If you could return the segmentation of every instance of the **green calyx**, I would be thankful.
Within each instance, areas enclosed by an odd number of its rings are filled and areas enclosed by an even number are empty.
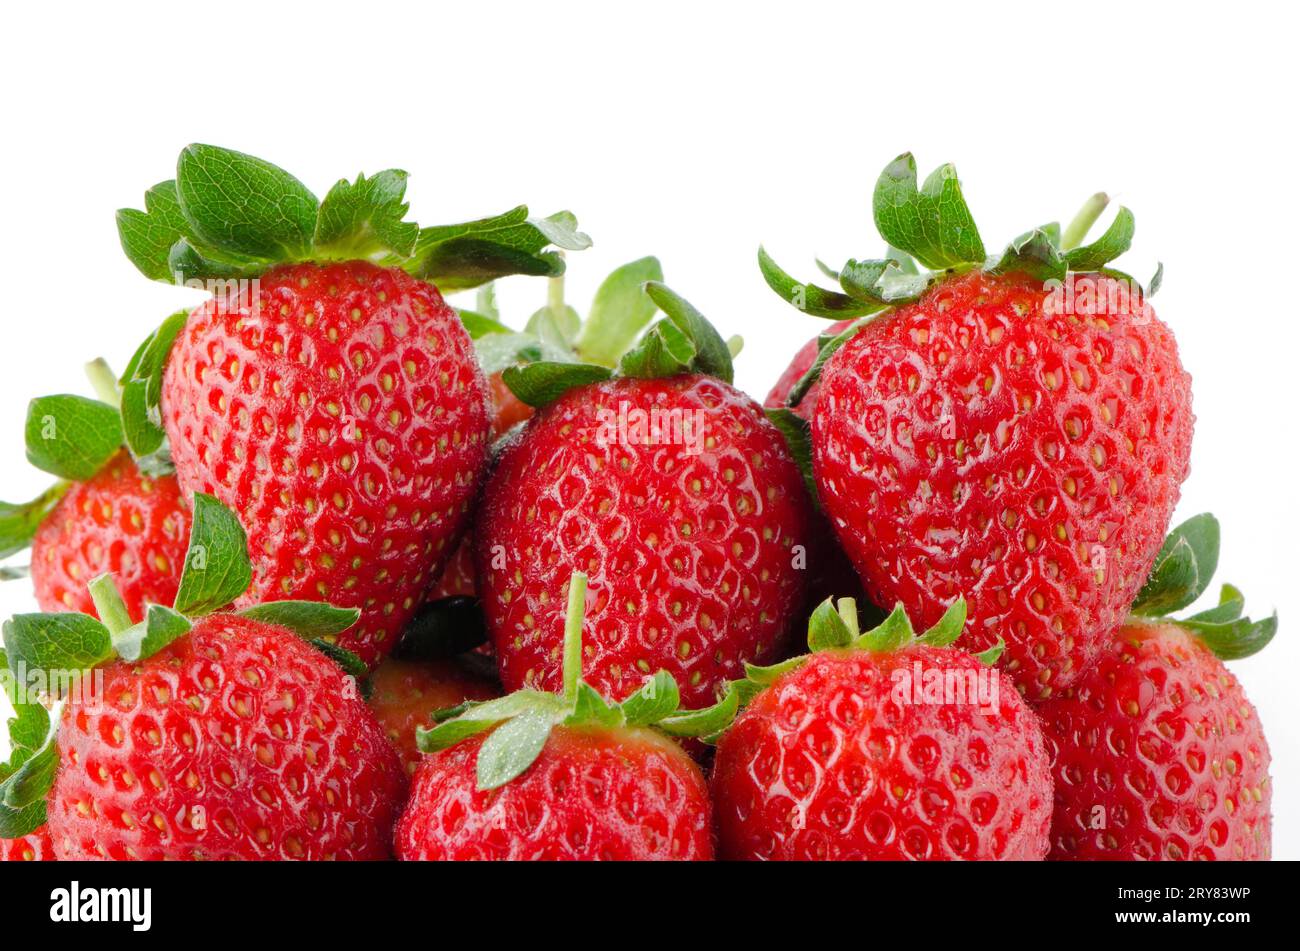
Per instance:
[[[475,340],[486,372],[502,371],[502,379],[518,399],[533,407],[545,406],[573,388],[614,378],[663,378],[685,373],[704,373],[731,383],[734,376],[732,358],[742,345],[738,338],[726,342],[696,308],[663,284],[658,260],[646,257],[615,270],[600,287],[586,322],[562,302],[562,286],[547,306],[533,315],[523,333],[517,334],[499,322],[493,301],[481,299],[477,310],[461,315]],[[656,311],[666,315],[651,325]]]
[[[424,228],[405,220],[408,209],[404,196],[408,173],[395,169],[338,181],[321,200],[289,173],[262,159],[214,146],[197,144],[185,148],[178,158],[175,179],[162,182],[145,192],[145,210],[123,209],[116,214],[119,236],[126,255],[147,278],[176,283],[230,280],[255,277],[276,265],[295,262],[363,259],[404,269],[449,291],[474,287],[508,274],[556,275],[563,272],[564,260],[558,249],[583,250],[591,240],[577,229],[576,219],[567,211],[536,220],[523,205],[499,215],[465,223]]]
[[[1132,606],[1130,621],[1141,623],[1166,623],[1179,626],[1197,637],[1221,659],[1232,660],[1247,657],[1263,649],[1276,635],[1278,623],[1277,613],[1258,621],[1243,616],[1245,599],[1240,590],[1230,584],[1222,585],[1218,604],[1180,619],[1171,615],[1190,606],[1208,590],[1219,560],[1220,526],[1213,514],[1203,513],[1187,520],[1172,530],[1162,546],[1146,583]]]
[[[745,665],[745,677],[730,682],[715,706],[693,712],[713,730],[698,734],[705,742],[713,743],[734,719],[756,696],[783,676],[802,667],[814,653],[837,650],[857,650],[878,653],[895,652],[916,644],[943,648],[953,646],[965,629],[967,610],[964,598],[958,598],[945,612],[938,622],[919,635],[915,631],[903,606],[899,604],[875,627],[865,632],[860,630],[857,604],[853,598],[828,598],[815,609],[809,619],[807,644],[810,652],[769,666]],[[1000,637],[996,645],[973,655],[986,666],[995,665],[1005,648],[1005,643]]]
[[[435,753],[490,730],[478,753],[476,769],[477,787],[484,790],[501,787],[525,772],[540,755],[552,731],[556,726],[599,728],[654,728],[671,736],[694,737],[718,732],[728,721],[712,707],[705,711],[681,711],[678,685],[670,674],[661,670],[647,680],[643,687],[620,703],[610,702],[582,679],[582,636],[588,576],[574,571],[568,587],[563,649],[563,693],[557,694],[525,688],[500,699],[483,702],[469,702],[434,714],[435,726],[417,730],[417,745],[423,753]]]
[[[74,482],[85,481],[94,476],[124,444],[123,428],[119,410],[120,392],[111,370],[101,358],[86,364],[86,372],[98,399],[72,394],[61,394],[39,397],[29,402],[24,430],[27,460],[34,466],[57,477],[59,481],[30,501],[16,504],[0,502],[0,560],[28,548],[36,532]],[[4,578],[20,576],[20,571],[5,570]]]
[[[87,585],[99,617],[74,612],[19,614],[4,622],[0,674],[18,716],[10,725],[12,756],[9,764],[0,767],[0,838],[14,838],[35,830],[45,821],[43,802],[57,768],[58,752],[48,714],[39,701],[60,699],[76,691],[94,668],[118,659],[131,663],[147,659],[190,631],[194,619],[225,609],[247,589],[252,577],[244,532],[234,514],[212,496],[195,494],[191,537],[174,606],[148,605],[143,619],[133,620],[111,576],[102,574]],[[333,643],[335,636],[355,624],[361,612],[316,602],[282,601],[259,604],[236,612],[245,617],[287,628],[307,640],[354,676],[363,677],[367,669],[357,656]]]
[[[874,221],[888,249],[880,259],[849,260],[838,272],[818,262],[823,273],[840,284],[838,291],[800,282],[778,266],[761,246],[758,253],[759,268],[769,286],[783,299],[805,313],[832,320],[855,319],[855,323],[840,334],[823,337],[816,363],[791,391],[787,405],[796,407],[818,378],[827,359],[867,323],[899,305],[915,301],[938,282],[978,267],[995,274],[1016,272],[1044,282],[1064,282],[1071,273],[1096,273],[1131,282],[1130,278],[1109,265],[1130,248],[1134,232],[1134,215],[1121,207],[1114,221],[1097,241],[1080,246],[1110,200],[1102,192],[1091,197],[1064,232],[1057,222],[1038,227],[1014,239],[1001,255],[989,256],[964,198],[954,166],[944,164],[918,185],[916,162],[909,152],[892,161],[878,178],[873,197]],[[1143,293],[1154,294],[1164,274],[1161,266]]]

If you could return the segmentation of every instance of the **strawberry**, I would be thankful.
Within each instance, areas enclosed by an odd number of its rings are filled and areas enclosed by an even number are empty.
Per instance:
[[[500,696],[500,691],[493,682],[474,673],[453,659],[433,660],[420,662],[389,657],[372,673],[369,703],[386,735],[397,751],[408,774],[413,774],[422,757],[416,746],[416,728],[433,726],[432,713],[469,701],[485,701]]]
[[[564,275],[548,278],[548,305],[534,313],[520,333],[501,323],[493,284],[480,289],[473,310],[458,311],[475,342],[478,355],[488,378],[492,415],[492,437],[494,441],[533,415],[535,409],[515,396],[503,379],[504,369],[542,360],[565,362],[588,362],[611,367],[655,314],[655,306],[640,288],[646,280],[663,280],[659,260],[649,256],[620,266],[605,278],[595,295],[586,321],[564,302]],[[430,595],[430,599],[475,594],[476,586],[472,538],[468,535],[452,557]]]
[[[576,568],[589,573],[594,597],[585,665],[592,685],[615,700],[629,696],[658,668],[677,679],[687,706],[707,705],[746,662],[777,658],[805,590],[802,547],[808,544],[809,507],[801,477],[779,430],[753,401],[732,387],[729,348],[694,308],[655,281],[646,290],[667,314],[621,362],[616,376],[600,365],[541,362],[505,370],[506,384],[539,411],[515,438],[508,440],[485,488],[476,533],[480,592],[505,688],[559,689],[562,604],[553,596]]]
[[[132,614],[142,614],[146,603],[172,603],[189,530],[189,514],[174,476],[142,472],[122,446],[123,439],[118,408],[122,392],[102,359],[87,364],[87,372],[101,400],[65,395],[38,398],[29,404],[26,432],[29,461],[61,480],[29,504],[17,506],[0,503],[0,559],[32,546],[30,572],[37,601],[44,610],[94,613],[94,606],[86,591],[86,581],[107,571],[116,574],[122,594]]]
[[[428,753],[414,777],[410,799],[396,831],[396,853],[401,860],[529,859],[552,860],[710,860],[713,856],[710,803],[704,778],[692,759],[667,735],[700,735],[716,728],[716,720],[678,711],[679,695],[673,677],[662,670],[622,704],[612,704],[581,678],[583,616],[588,579],[579,571],[570,578],[563,648],[563,693],[559,695],[525,689],[496,701],[469,704],[441,713],[436,728],[417,731],[419,746]]]
[[[1164,616],[1190,604],[1207,588],[1218,558],[1218,523],[1206,514],[1177,527],[1163,548],[1152,579],[1135,606],[1135,613],[1114,637],[1097,663],[1072,687],[1038,707],[1053,755],[1056,784],[1051,859],[1179,860],[1202,859],[1247,860],[1269,859],[1271,850],[1269,751],[1256,710],[1221,660],[1245,657],[1263,648],[1277,631],[1277,615],[1257,623],[1241,617],[1243,602],[1240,592],[1225,584],[1218,605],[1181,621]]]
[[[48,834],[58,859],[373,859],[387,857],[403,779],[397,757],[359,694],[353,674],[365,670],[359,659],[318,638],[354,624],[360,611],[311,602],[275,602],[232,613],[216,610],[234,599],[252,575],[236,516],[209,495],[197,494],[193,529],[174,609],[151,604],[144,619],[135,625],[108,574],[89,584],[101,621],[84,614],[17,615],[4,625],[4,641],[12,676],[29,690],[40,683],[65,701],[57,730],[52,730],[4,781],[0,830],[30,835],[46,812]]]
[[[127,452],[121,451],[87,482],[73,484],[41,524],[32,541],[31,575],[38,604],[46,611],[75,611],[95,615],[95,608],[84,586],[88,580],[106,572],[114,575],[131,616],[142,616],[147,603],[171,603],[175,597],[191,519],[174,476],[149,477],[139,471]]]
[[[250,536],[255,578],[241,605],[272,597],[321,597],[363,610],[360,623],[342,635],[341,644],[372,666],[389,649],[456,547],[486,459],[488,422],[485,385],[467,333],[430,279],[448,290],[471,287],[505,273],[558,273],[564,262],[546,245],[587,246],[568,214],[534,222],[524,209],[466,225],[422,229],[403,220],[405,173],[394,170],[337,184],[321,202],[288,173],[258,159],[208,146],[190,146],[180,155],[175,182],[161,183],[146,196],[147,211],[118,213],[123,247],[145,275],[213,286],[214,296],[192,313],[173,317],[145,344],[129,377],[144,388],[141,399],[123,403],[124,427],[136,455],[156,453],[165,438],[184,493],[210,492],[238,513]]]
[[[963,632],[965,603],[959,599],[934,628],[916,637],[901,605],[875,630],[859,635],[852,599],[841,599],[839,615],[827,600],[812,614],[808,640],[815,653],[768,668],[756,668],[728,694],[728,700],[749,699],[746,708],[718,741],[711,786],[717,815],[720,858],[753,860],[944,859],[1042,859],[1047,851],[1052,798],[1047,749],[1034,713],[997,671],[988,667],[998,648],[978,658],[948,646]]]
[[[988,260],[950,165],[940,169],[917,190],[915,162],[905,154],[883,172],[875,193],[876,222],[884,238],[935,272],[907,274],[897,258],[847,263],[838,275],[845,294],[797,285],[760,252],[768,283],[788,298],[821,316],[859,319],[821,348],[820,386],[811,427],[812,452],[820,501],[874,601],[901,602],[920,622],[931,623],[960,595],[969,603],[974,648],[1006,638],[1003,666],[1029,698],[1044,700],[1079,679],[1107,643],[1150,569],[1187,473],[1193,420],[1189,377],[1180,364],[1173,336],[1150,307],[1149,293],[1108,265],[1132,243],[1133,215],[1124,208],[1097,242],[1077,247],[1103,203],[1094,201],[1063,238],[1054,224],[1017,238],[1001,258]]]

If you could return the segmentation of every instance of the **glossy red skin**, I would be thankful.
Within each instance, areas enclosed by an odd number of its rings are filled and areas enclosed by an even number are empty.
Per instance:
[[[53,848],[47,826],[42,826],[33,833],[17,839],[0,839],[0,862],[49,861],[54,861]]]
[[[934,623],[957,596],[964,595],[971,615],[963,647],[978,651],[1004,638],[1008,646],[1000,663],[1027,696],[1040,701],[1067,687],[1086,671],[1125,616],[1160,547],[1188,467],[1193,422],[1190,383],[1168,328],[1136,302],[1103,318],[1050,314],[1042,284],[1023,277],[992,277],[978,271],[944,281],[915,304],[902,306],[866,326],[828,361],[813,421],[814,462],[821,500],[847,552],[877,604],[902,602],[918,627]]]
[[[555,727],[538,759],[519,777],[494,791],[477,790],[475,772],[478,753],[486,733],[425,758],[413,782],[411,797],[397,828],[395,849],[399,860],[599,860],[622,861],[679,860],[709,861],[714,857],[711,810],[706,782],[698,767],[674,742],[652,731]]]
[[[1050,859],[1079,860],[1264,860],[1271,856],[1271,806],[1270,754],[1257,713],[1226,666],[1194,636],[1174,625],[1130,625],[1123,628],[1097,664],[1069,692],[1038,707],[1054,760],[1056,799]]]
[[[887,655],[855,650],[819,652],[757,696],[718,742],[711,784],[717,817],[719,858],[737,860],[1043,859],[1047,852],[1052,800],[1048,753],[1036,716],[1012,686],[1001,677],[992,711],[970,702],[926,703],[903,702],[894,695],[894,672],[920,662],[923,670],[979,672],[982,665],[967,652],[914,645]]]
[[[506,690],[529,686],[558,692],[561,687],[561,646],[569,577],[578,568],[589,575],[584,644],[584,678],[604,695],[623,700],[659,669],[677,678],[685,707],[707,706],[727,681],[742,676],[744,661],[763,663],[779,655],[805,594],[805,572],[793,567],[793,545],[806,545],[811,512],[800,476],[780,435],[753,401],[722,381],[700,375],[650,380],[620,379],[573,389],[538,413],[505,447],[487,484],[476,527],[479,588]],[[624,401],[630,407],[704,411],[704,448],[693,456],[685,445],[600,444],[602,411],[616,414]]]
[[[371,694],[368,701],[385,734],[396,750],[408,775],[413,775],[423,755],[416,746],[415,729],[434,725],[431,716],[434,712],[456,706],[468,700],[483,701],[501,696],[497,684],[471,673],[451,660],[426,662],[403,661],[390,657],[380,664],[371,677]]]
[[[488,422],[485,385],[469,337],[436,288],[396,270],[353,261],[331,265],[301,264],[274,269],[261,278],[259,292],[213,301],[194,311],[172,350],[164,377],[163,414],[182,489],[210,492],[238,514],[247,532],[255,579],[239,605],[292,597],[362,608],[361,621],[338,640],[372,666],[393,644],[459,541],[486,461]]]
[[[32,544],[31,576],[37,601],[44,612],[73,611],[98,616],[86,585],[92,578],[111,572],[133,620],[142,619],[146,603],[170,605],[174,602],[188,544],[191,517],[174,476],[144,477],[125,451],[121,451],[87,482],[73,484],[36,532]]]
[[[534,408],[519,400],[503,381],[502,374],[498,372],[491,375],[488,380],[492,412],[491,430],[493,438],[499,437],[519,423],[528,420],[534,413]]]
[[[191,632],[138,665],[117,662],[104,668],[103,693],[66,706],[59,733],[60,766],[48,803],[48,827],[58,859],[382,859],[390,856],[391,834],[404,781],[397,757],[351,677],[309,644],[286,629],[220,613],[198,620]]]

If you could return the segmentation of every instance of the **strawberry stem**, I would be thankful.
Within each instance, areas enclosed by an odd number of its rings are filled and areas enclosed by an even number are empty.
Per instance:
[[[576,571],[571,576],[569,588],[564,637],[563,672],[564,698],[571,701],[576,699],[578,682],[582,672],[582,631],[585,614],[585,606],[588,577],[584,572]]]
[[[111,635],[117,635],[133,625],[126,606],[110,573],[105,573],[92,580],[87,586],[100,619]]]
[[[1081,245],[1088,232],[1098,219],[1109,203],[1109,196],[1103,192],[1098,192],[1090,197],[1071,221],[1062,234],[1060,251],[1069,251]]]
[[[562,320],[565,310],[565,282],[563,274],[548,279],[548,301],[547,306],[552,316],[557,322]]]
[[[91,385],[99,399],[110,406],[120,407],[120,393],[115,375],[105,360],[101,357],[91,361],[85,365],[85,373]]]

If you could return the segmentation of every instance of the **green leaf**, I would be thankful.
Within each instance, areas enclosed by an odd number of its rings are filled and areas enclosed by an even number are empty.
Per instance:
[[[915,261],[910,255],[891,245],[887,245],[886,250],[885,257],[890,260],[897,262],[902,273],[914,275],[920,273]],[[835,277],[838,281],[838,273]]]
[[[554,694],[528,689],[522,689],[499,699],[453,708],[454,716],[435,715],[436,727],[416,730],[417,748],[424,753],[433,753],[455,745],[463,740],[490,729],[498,724],[529,711],[540,709],[547,711],[553,716],[568,715],[572,707]]]
[[[286,628],[303,638],[310,639],[334,636],[352,627],[359,620],[360,610],[355,608],[341,608],[322,602],[288,600],[267,602],[245,608],[237,612],[241,616]]]
[[[1164,273],[1163,262],[1158,262],[1156,270],[1146,287],[1145,294],[1148,298],[1154,296],[1162,286]]]
[[[2,784],[4,809],[23,811],[34,805],[44,805],[46,796],[52,785],[59,761],[59,752],[57,744],[57,731],[52,729],[45,743],[29,757]]]
[[[476,598],[458,596],[435,600],[424,604],[403,631],[399,641],[393,652],[394,657],[411,660],[431,660],[456,656],[476,648],[487,640],[486,624],[480,602]]]
[[[573,710],[565,720],[566,725],[600,725],[610,727],[622,726],[625,722],[624,713],[617,705],[611,706],[594,688],[580,680],[576,688]]]
[[[402,257],[410,257],[414,252],[419,233],[418,224],[402,221],[410,207],[403,201],[408,176],[405,171],[389,169],[367,178],[361,173],[353,183],[343,178],[333,186],[320,205],[315,226],[313,245],[317,254],[329,258],[366,258],[378,251],[386,251]]]
[[[572,361],[572,341],[581,327],[581,319],[573,307],[563,306],[558,312],[549,307],[542,308],[532,314],[523,331],[537,337],[546,351],[561,356],[565,362]]]
[[[625,377],[647,379],[668,377],[689,371],[697,355],[695,344],[670,318],[659,321],[630,349],[623,356],[618,366],[619,375]]]
[[[520,366],[507,367],[502,373],[502,380],[515,396],[529,406],[540,407],[552,402],[573,388],[607,380],[612,374],[609,368],[587,364],[540,361]]]
[[[358,680],[362,680],[367,677],[369,670],[366,664],[357,654],[323,638],[307,638],[308,642],[321,653],[339,665],[345,673]]]
[[[111,637],[114,649],[123,660],[134,662],[149,658],[177,639],[189,632],[192,626],[187,618],[170,608],[150,603],[144,620]]]
[[[571,228],[572,216],[562,212],[540,222],[529,218],[527,207],[521,205],[503,214],[471,222],[421,229],[412,259],[408,262],[396,261],[412,274],[435,283],[444,293],[476,287],[511,274],[558,276],[564,272],[564,259],[559,253],[545,250],[556,236],[570,245],[583,245],[585,237]]]
[[[585,322],[575,341],[575,348],[580,359],[586,362],[612,367],[616,365],[640,332],[652,319],[656,311],[655,303],[641,289],[647,281],[663,281],[662,266],[656,257],[645,257],[623,265],[609,274],[597,290]]]
[[[192,617],[208,614],[226,607],[247,589],[252,577],[245,533],[236,516],[213,496],[203,493],[195,493],[192,526],[186,559],[174,607],[180,613]]]
[[[973,656],[982,664],[987,667],[990,667],[997,663],[1004,651],[1006,646],[1005,640],[1000,636],[997,642],[992,646],[981,652],[975,653]]]
[[[121,209],[117,212],[116,221],[121,246],[130,261],[147,277],[155,281],[172,282],[173,274],[169,265],[169,256],[172,248],[188,231],[189,226],[181,209],[175,181],[169,180],[156,185],[145,193],[145,210]]]
[[[1019,272],[1037,280],[1064,280],[1066,273],[1065,259],[1059,250],[1056,239],[1040,227],[1013,240],[995,266],[991,269],[993,273]]]
[[[1190,619],[1173,622],[1195,634],[1222,660],[1233,660],[1245,658],[1262,650],[1273,638],[1277,632],[1278,618],[1276,611],[1271,617],[1259,621],[1243,618],[1223,623],[1217,623]]]
[[[891,652],[899,649],[912,641],[914,637],[914,630],[904,608],[900,602],[878,627],[861,635],[853,645],[874,652]]]
[[[959,598],[947,609],[939,621],[917,639],[922,643],[936,647],[947,647],[954,643],[964,631],[967,615],[967,606],[963,597]]]
[[[11,683],[7,657],[0,651],[0,674],[5,683],[6,694],[14,710],[14,716],[8,719],[9,759],[0,763],[0,839],[20,838],[41,827],[46,821],[46,796],[58,766],[57,729],[58,719],[26,695],[26,686]]]
[[[14,504],[0,501],[0,559],[8,557],[28,547],[41,524],[59,503],[70,487],[68,482],[59,482],[28,503]]]
[[[1162,616],[1190,605],[1207,589],[1218,563],[1220,543],[1220,529],[1218,521],[1212,514],[1204,513],[1189,519],[1174,529],[1166,539],[1157,556],[1149,577],[1132,608],[1133,613],[1142,616]]]
[[[556,716],[543,709],[531,709],[501,724],[484,741],[478,752],[476,768],[477,788],[481,790],[495,789],[513,780],[529,768],[541,753],[557,720]]]
[[[758,256],[760,270],[768,286],[785,301],[805,313],[819,317],[838,320],[867,316],[885,308],[883,303],[861,301],[847,295],[821,288],[815,285],[800,283],[779,267],[760,245]]]
[[[544,352],[541,342],[534,335],[510,332],[488,334],[475,340],[476,355],[485,374],[490,375],[504,371],[507,367],[546,360],[558,363],[571,362],[571,354],[565,354],[557,357]]]
[[[474,341],[491,334],[502,335],[513,333],[509,327],[497,320],[481,313],[464,309],[457,309],[457,313],[470,336]]]
[[[161,413],[162,380],[168,357],[175,340],[188,321],[188,311],[177,311],[169,316],[142,344],[121,378],[121,427],[127,445],[138,467],[148,475],[160,475],[171,471],[170,455],[165,446],[165,434]]]
[[[846,648],[854,642],[854,633],[837,611],[833,598],[828,597],[815,608],[809,619],[807,644],[811,651],[815,652],[824,650]]]
[[[730,350],[715,328],[691,304],[660,282],[650,281],[644,285],[645,293],[691,341],[697,353],[692,366],[696,371],[716,377],[731,384],[734,378],[733,367]]]
[[[499,321],[501,316],[498,304],[495,283],[489,283],[479,288],[476,293],[476,302],[475,309],[481,314],[494,321]]]
[[[815,504],[818,500],[817,486],[812,467],[811,426],[808,421],[787,408],[765,408],[764,412],[767,417],[779,430],[802,477],[810,498]]]
[[[23,667],[29,675],[36,672],[47,678],[51,693],[60,693],[76,684],[84,673],[113,657],[112,639],[107,627],[95,618],[79,613],[35,614],[16,614],[3,625],[4,649],[13,668]]]
[[[1244,596],[1241,591],[1231,584],[1224,584],[1221,589],[1219,601],[1215,607],[1199,612],[1189,617],[1187,621],[1222,624],[1238,620],[1244,612]]]
[[[1098,271],[1130,249],[1135,229],[1135,219],[1131,211],[1124,207],[1120,207],[1116,217],[1110,226],[1096,242],[1068,251],[1064,257],[1069,271],[1082,272]]]
[[[841,269],[839,278],[842,289],[857,300],[870,305],[877,305],[881,308],[915,300],[921,296],[934,280],[934,274],[906,273],[898,262],[892,259],[858,261],[850,259]]]
[[[589,236],[577,230],[577,219],[571,212],[562,211],[542,219],[529,219],[529,224],[553,245],[564,250],[577,251],[584,250],[590,247],[592,242]]]
[[[27,458],[34,466],[59,477],[76,481],[84,481],[92,477],[115,454],[122,444],[122,430],[116,409],[101,402],[76,395],[63,394],[37,398],[29,404],[25,429]]]
[[[635,727],[652,725],[677,712],[680,702],[679,688],[673,676],[666,671],[660,670],[639,689],[621,703],[622,712],[628,726]]]
[[[219,251],[205,245],[191,237],[179,239],[169,252],[168,265],[175,281],[203,290],[208,290],[208,282],[213,281],[253,278],[267,271],[275,262],[267,258],[239,255],[226,251]]]
[[[708,738],[717,736],[733,722],[740,708],[740,693],[734,683],[728,689],[721,700],[712,706],[696,710],[686,711],[661,719],[654,726],[672,736],[683,737]]]
[[[182,211],[190,227],[189,236],[220,251],[278,260],[301,260],[310,257],[318,210],[318,199],[296,178],[269,162],[242,153],[208,145],[197,144],[187,147],[178,158],[176,182]]]
[[[934,171],[918,190],[916,163],[911,153],[904,153],[887,166],[878,179],[873,198],[873,211],[878,230],[889,244],[911,255],[925,267],[940,270],[967,264],[982,264],[987,256],[973,219],[963,197],[955,168],[945,164]]]

